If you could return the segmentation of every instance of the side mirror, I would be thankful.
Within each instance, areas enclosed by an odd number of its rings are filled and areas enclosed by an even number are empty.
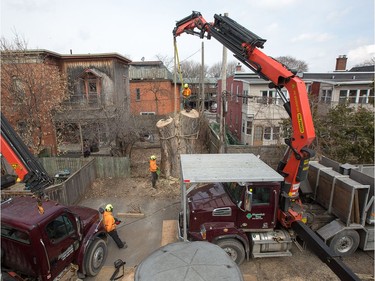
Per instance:
[[[252,207],[252,202],[253,196],[251,188],[249,191],[247,188],[245,196],[244,207],[246,211],[251,211]]]

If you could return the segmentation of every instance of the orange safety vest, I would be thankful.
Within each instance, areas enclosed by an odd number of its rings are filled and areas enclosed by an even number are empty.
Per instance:
[[[190,88],[185,88],[182,93],[183,97],[185,98],[189,98],[191,94],[191,92]]]
[[[152,160],[151,158],[150,163],[150,169],[149,167],[150,172],[155,172],[157,171],[157,167],[156,160]]]
[[[107,232],[113,231],[116,227],[115,220],[112,214],[112,212],[105,211],[103,215],[103,221],[105,228]]]

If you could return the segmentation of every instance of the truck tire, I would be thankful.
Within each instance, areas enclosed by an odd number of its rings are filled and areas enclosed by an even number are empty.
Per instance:
[[[358,232],[354,230],[343,230],[335,235],[329,242],[329,245],[331,249],[336,255],[341,256],[348,256],[352,254],[357,250],[360,240],[360,238]]]
[[[84,259],[86,274],[88,276],[96,276],[99,272],[104,264],[107,254],[107,245],[104,240],[98,238],[93,241],[85,255]]]
[[[238,240],[232,239],[222,239],[224,240],[219,240],[216,244],[224,250],[237,265],[239,265],[244,261],[245,257],[245,250],[242,244]]]

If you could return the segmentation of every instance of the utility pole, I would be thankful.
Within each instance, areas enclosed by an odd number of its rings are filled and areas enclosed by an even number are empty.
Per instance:
[[[176,47],[175,49],[176,43],[176,39],[174,36],[174,115],[178,114],[177,113],[177,103],[178,99],[177,90],[177,74],[176,57]]]
[[[204,70],[204,43],[202,40],[202,44],[201,61],[201,89],[200,94],[201,92],[200,101],[200,105],[199,109],[202,115],[204,111],[205,95],[205,86],[204,77],[205,79]]]
[[[222,59],[221,80],[221,93],[219,93],[221,102],[220,105],[220,129],[219,138],[220,140],[219,153],[224,153],[225,151],[225,137],[224,139],[225,131],[225,123],[224,114],[226,99],[226,82],[227,62],[227,49],[224,45],[223,48]],[[224,16],[228,16],[228,13],[224,13]]]

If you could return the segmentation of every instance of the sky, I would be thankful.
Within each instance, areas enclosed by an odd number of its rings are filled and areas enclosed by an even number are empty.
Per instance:
[[[194,11],[199,11],[207,22],[213,22],[215,14],[228,13],[228,16],[252,32],[267,40],[262,51],[270,57],[289,56],[307,63],[310,72],[327,72],[334,71],[337,57],[342,54],[348,56],[347,69],[369,60],[375,56],[374,27],[374,0],[231,0],[192,0],[188,1],[168,0],[78,0],[0,0],[1,20],[1,36],[11,42],[17,34],[26,41],[28,49],[43,49],[62,54],[78,54],[117,53],[133,61],[139,61],[143,58],[147,61],[156,60],[160,57],[174,58],[173,36],[172,32],[177,21],[189,15]],[[223,45],[213,38],[207,40],[185,33],[177,37],[177,48],[180,61],[184,60],[202,62],[202,40],[204,43],[204,65],[211,66],[222,61]],[[228,62],[237,61],[228,50]]]

